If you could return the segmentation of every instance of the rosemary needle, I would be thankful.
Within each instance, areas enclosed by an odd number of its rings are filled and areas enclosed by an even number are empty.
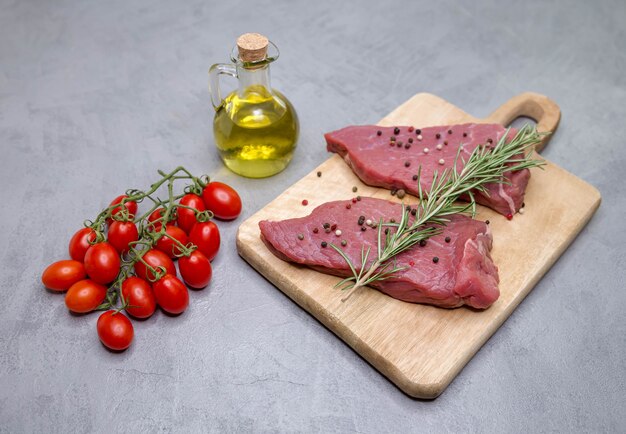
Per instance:
[[[421,185],[421,167],[418,171],[418,197],[420,201],[413,222],[410,222],[410,210],[403,205],[402,216],[399,223],[386,223],[381,219],[378,224],[377,243],[377,252],[371,261],[371,248],[362,247],[360,265],[357,267],[341,248],[331,243],[330,246],[340,254],[353,273],[335,286],[348,291],[341,301],[347,300],[357,289],[375,282],[392,278],[395,273],[404,269],[396,264],[395,257],[421,241],[441,232],[440,226],[446,224],[449,215],[471,211],[475,215],[476,207],[473,190],[488,194],[485,185],[491,183],[507,183],[503,173],[544,165],[542,161],[533,159],[525,151],[539,143],[547,133],[539,133],[536,128],[527,124],[519,130],[511,141],[506,142],[510,129],[508,129],[493,149],[483,146],[476,147],[466,162],[460,155],[461,146],[456,155],[453,167],[438,174],[435,170],[430,190],[423,191]],[[464,194],[469,195],[470,202],[462,205],[454,204]],[[395,231],[382,232],[384,227],[395,227]],[[459,158],[465,166],[457,172]]]

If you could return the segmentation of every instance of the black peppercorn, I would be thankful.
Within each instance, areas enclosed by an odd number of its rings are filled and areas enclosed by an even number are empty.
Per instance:
[[[437,139],[440,139],[441,138],[441,134],[439,133],[437,133],[436,136]]]
[[[411,163],[409,162],[411,161],[406,160],[408,161],[405,161],[404,165],[405,167],[409,167]]]
[[[327,248],[327,243],[326,241],[322,241],[321,244],[321,246],[325,248],[326,246]]]
[[[380,130],[377,131],[377,136],[381,136],[382,135],[382,131]]]
[[[320,171],[317,172],[317,177],[321,177],[322,176],[322,172]]]
[[[396,135],[400,133],[400,129],[397,127],[395,127],[394,130],[394,134],[396,134]]]
[[[313,229],[313,233],[317,233],[316,234],[320,231],[319,230],[317,227]]]
[[[417,181],[418,179],[418,175],[413,175],[412,178],[413,181]]]
[[[446,239],[444,239],[446,243],[448,243],[452,240],[451,239],[448,235],[447,237],[444,238]]]
[[[426,246],[427,243],[426,240],[420,240],[419,245],[422,247]]]
[[[409,143],[413,143],[414,139],[413,141],[413,138],[409,138],[408,141]]]
[[[435,256],[434,258],[433,256],[433,261],[434,263],[438,263],[439,262],[439,258]]]

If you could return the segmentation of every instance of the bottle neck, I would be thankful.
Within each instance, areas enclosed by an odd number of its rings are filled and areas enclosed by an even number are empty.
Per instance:
[[[271,92],[269,65],[265,65],[258,68],[250,69],[244,68],[238,65],[237,67],[237,71],[239,86],[239,94],[242,95],[246,90],[252,86],[259,87],[264,87],[267,91]]]

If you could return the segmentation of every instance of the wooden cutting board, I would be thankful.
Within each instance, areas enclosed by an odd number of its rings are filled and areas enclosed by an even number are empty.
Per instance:
[[[359,195],[395,200],[388,191],[364,185],[338,155],[334,155],[292,186],[241,225],[237,235],[237,245],[240,255],[282,291],[331,330],[407,394],[418,398],[435,398],[442,392],[477,351],[507,318],[574,239],[599,206],[602,197],[595,188],[548,161],[544,170],[533,168],[525,199],[525,213],[516,215],[512,221],[486,208],[479,207],[478,219],[491,221],[494,238],[492,257],[499,268],[501,296],[497,302],[484,312],[467,308],[447,309],[401,302],[368,287],[356,293],[346,302],[341,302],[342,292],[333,288],[338,278],[282,261],[270,253],[259,237],[258,221],[266,219],[279,220],[308,215],[314,207],[328,201],[353,198],[352,186],[357,186]],[[422,93],[414,96],[380,121],[379,125],[410,125],[421,127],[468,122],[496,122],[507,125],[520,115],[537,120],[539,131],[555,131],[561,115],[558,106],[546,97],[531,93],[522,94],[510,100],[485,119],[474,118],[453,105],[433,95]],[[320,135],[318,146],[321,153],[326,152],[324,139]],[[405,202],[416,203],[415,197],[406,196]],[[308,207],[301,204],[303,199],[310,201]]]

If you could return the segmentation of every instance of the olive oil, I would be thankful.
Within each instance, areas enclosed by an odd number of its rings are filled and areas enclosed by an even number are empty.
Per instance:
[[[214,135],[217,148],[226,166],[234,172],[247,177],[260,178],[273,175],[283,170],[292,159],[299,133],[299,127],[296,113],[290,102],[277,90],[268,91],[263,85],[251,85],[242,91],[236,91],[227,96],[217,111],[214,120]]]
[[[259,178],[271,176],[283,170],[292,159],[299,135],[299,125],[297,116],[294,108],[285,96],[271,87],[269,69],[270,64],[278,58],[278,49],[263,35],[249,33],[238,37],[236,49],[231,53],[232,64],[214,64],[209,71],[211,98],[215,111],[213,126],[215,144],[225,165],[235,173],[252,178]],[[222,99],[220,95],[219,75],[228,75],[238,79],[238,89]],[[273,48],[273,53],[268,53],[268,47]]]

